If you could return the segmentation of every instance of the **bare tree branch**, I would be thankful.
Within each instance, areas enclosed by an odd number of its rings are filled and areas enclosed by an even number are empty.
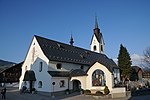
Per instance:
[[[150,66],[150,47],[148,47],[144,52],[144,61],[148,66],[149,68]]]

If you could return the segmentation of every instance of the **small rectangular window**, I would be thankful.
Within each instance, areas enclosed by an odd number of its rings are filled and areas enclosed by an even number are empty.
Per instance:
[[[39,72],[43,71],[42,70],[43,64],[41,61],[39,67]]]
[[[62,65],[59,63],[56,65],[57,69],[61,69]]]
[[[65,87],[65,81],[63,80],[61,80],[59,84],[60,86],[61,87]]]

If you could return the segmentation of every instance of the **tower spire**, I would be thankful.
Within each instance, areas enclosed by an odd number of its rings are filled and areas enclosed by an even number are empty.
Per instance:
[[[98,28],[98,24],[97,17],[95,14],[95,28]]]
[[[74,42],[73,39],[72,34],[71,35],[70,40],[70,44],[72,47]]]
[[[94,32],[91,43],[91,51],[93,51],[99,53],[104,53],[104,40],[101,32],[100,31],[99,27],[98,26],[98,22],[96,14],[95,17],[95,26],[94,30],[93,28]],[[98,42],[95,42],[96,41]]]

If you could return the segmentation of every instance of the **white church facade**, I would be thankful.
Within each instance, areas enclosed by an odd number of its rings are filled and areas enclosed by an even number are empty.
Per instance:
[[[104,89],[105,85],[109,88],[110,92],[111,92],[115,84],[114,78],[120,81],[120,75],[119,68],[112,59],[108,58],[104,53],[104,42],[102,34],[98,26],[97,19],[96,21],[95,27],[94,29],[94,33],[91,42],[91,50],[88,50],[74,46],[73,45],[73,39],[71,36],[70,43],[71,44],[66,44],[35,35],[33,38],[25,58],[24,62],[22,66],[22,72],[19,83],[19,89],[21,89],[24,85],[28,88],[34,88],[38,91],[45,92],[57,92],[64,91],[67,89],[74,91],[76,91],[80,89],[81,88],[85,90],[87,89],[92,90],[96,90],[100,91]]]

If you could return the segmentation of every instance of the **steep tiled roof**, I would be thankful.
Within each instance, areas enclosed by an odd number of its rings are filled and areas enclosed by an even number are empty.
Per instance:
[[[87,76],[87,73],[80,69],[74,69],[76,70],[71,70],[70,72],[70,76]]]
[[[69,77],[78,76],[87,76],[86,72],[82,71],[84,70],[78,69],[74,69],[76,70],[66,71],[48,71],[49,74],[53,77],[68,77],[71,76]]]
[[[98,41],[99,42],[103,41],[100,39],[103,39],[102,33],[94,33]]]
[[[69,72],[67,71],[48,71],[49,74],[53,77],[69,77]]]
[[[35,36],[35,37],[37,40],[42,50],[47,58],[51,61],[57,61],[62,62],[73,63],[77,64],[86,65],[90,66],[96,62],[98,62],[102,64],[108,68],[108,70],[110,70],[112,72],[113,67],[119,68],[118,67],[113,60],[108,58],[106,55],[94,52],[81,48],[77,47],[62,43],[55,41],[45,38],[39,36]]]

